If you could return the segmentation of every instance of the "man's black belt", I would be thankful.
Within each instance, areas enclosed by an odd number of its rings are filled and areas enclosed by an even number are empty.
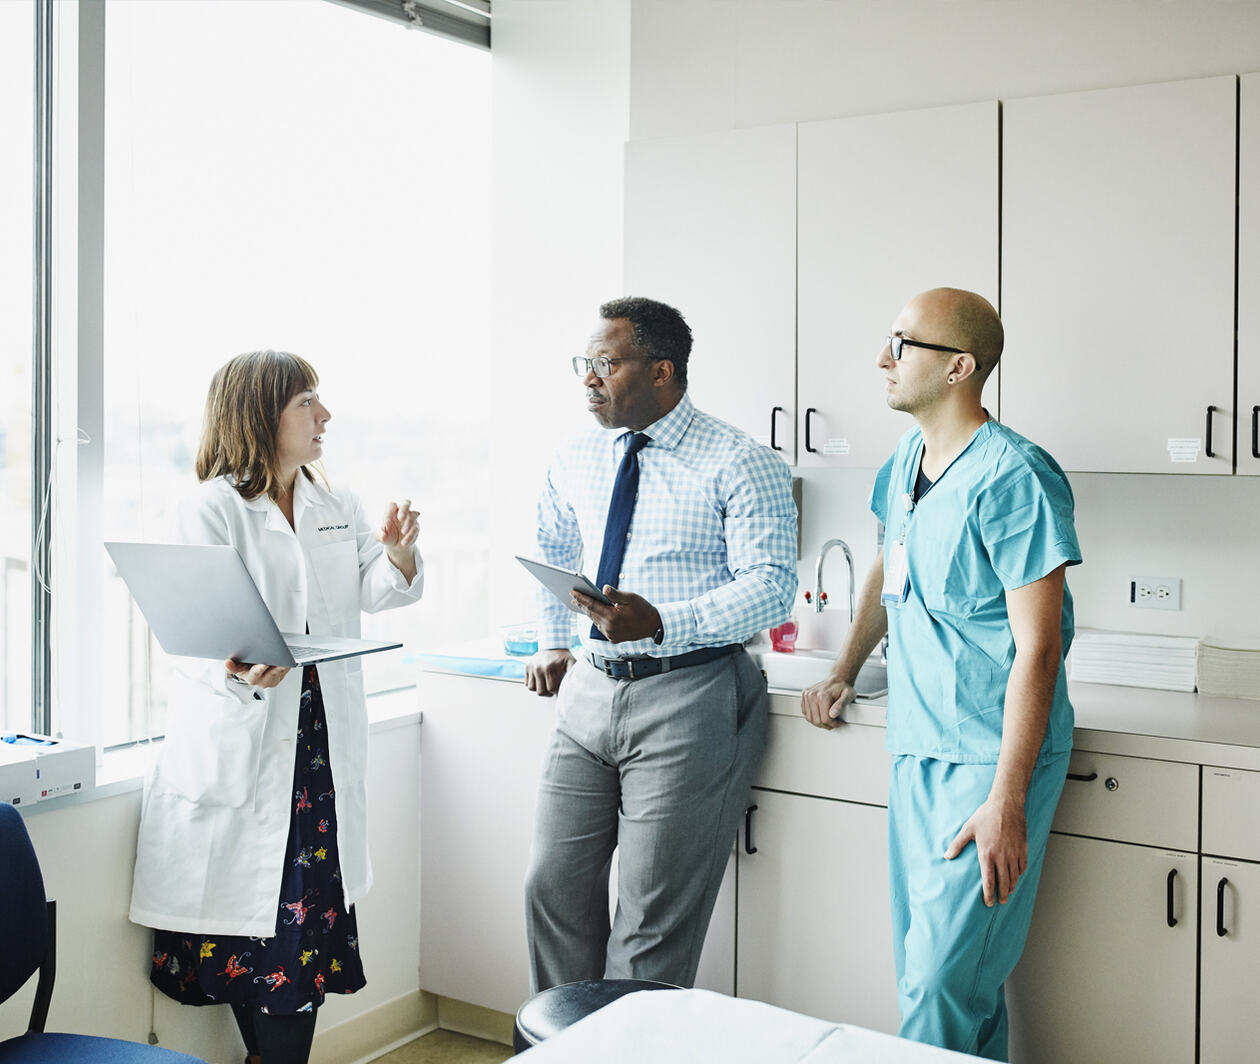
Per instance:
[[[732,644],[718,647],[707,647],[679,655],[662,657],[605,658],[592,653],[587,656],[593,666],[612,678],[622,680],[637,680],[682,668],[706,663],[732,654],[742,649],[742,644]]]

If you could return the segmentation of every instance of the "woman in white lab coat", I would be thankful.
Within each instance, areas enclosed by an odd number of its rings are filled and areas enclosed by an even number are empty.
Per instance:
[[[181,661],[171,695],[166,738],[144,796],[130,919],[156,929],[151,981],[168,996],[188,1004],[231,1003],[253,1064],[302,1064],[308,1057],[318,1007],[327,993],[351,993],[364,985],[353,906],[371,885],[365,822],[368,730],[360,658],[289,670],[260,664]],[[331,416],[316,392],[317,378],[309,363],[291,354],[267,351],[237,356],[212,378],[196,467],[201,486],[179,511],[179,536],[188,543],[230,544],[238,550],[281,630],[357,637],[361,613],[406,605],[420,598],[424,577],[410,501],[388,507],[382,524],[374,530],[353,493],[326,485],[313,467],[322,455],[324,430]]]

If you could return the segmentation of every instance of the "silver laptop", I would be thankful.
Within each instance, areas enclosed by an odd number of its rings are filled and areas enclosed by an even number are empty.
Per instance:
[[[243,663],[293,667],[401,648],[402,643],[281,632],[236,549],[232,546],[106,542],[105,546],[132,595],[163,649],[171,655],[216,659],[232,658]]]

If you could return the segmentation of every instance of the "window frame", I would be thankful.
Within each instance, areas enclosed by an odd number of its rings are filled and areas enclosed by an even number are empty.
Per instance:
[[[34,548],[44,496],[49,499],[39,569],[32,552],[32,572],[44,572],[50,592],[33,579],[32,594],[41,594],[41,608],[31,607],[32,683],[40,676],[43,695],[32,694],[31,728],[42,734],[63,734],[104,749],[106,700],[119,695],[104,688],[104,647],[98,631],[106,610],[101,553],[105,522],[105,143],[106,29],[110,3],[80,4],[72,0],[31,0],[44,13],[46,166],[40,172],[46,204],[40,219],[47,232],[44,266],[47,282],[40,294],[46,322],[32,375],[41,379],[49,416],[32,418],[43,434],[38,493],[32,496],[31,540]],[[161,736],[136,736],[109,749],[146,743]],[[328,0],[366,13],[371,5],[352,0]],[[474,45],[462,34],[445,34],[431,25],[422,28]],[[485,5],[487,26],[484,47],[488,47],[488,0],[468,0],[470,5]]]

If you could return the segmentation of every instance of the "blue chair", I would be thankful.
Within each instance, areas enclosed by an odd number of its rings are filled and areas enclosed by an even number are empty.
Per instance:
[[[13,806],[0,802],[0,911],[3,915],[3,936],[0,940],[0,1003],[8,999],[38,970],[39,976],[27,1034],[0,1043],[0,1064],[194,1064],[206,1064],[199,1058],[139,1043],[75,1034],[44,1033],[55,977],[56,929],[56,902],[46,899],[39,864],[21,815]]]

